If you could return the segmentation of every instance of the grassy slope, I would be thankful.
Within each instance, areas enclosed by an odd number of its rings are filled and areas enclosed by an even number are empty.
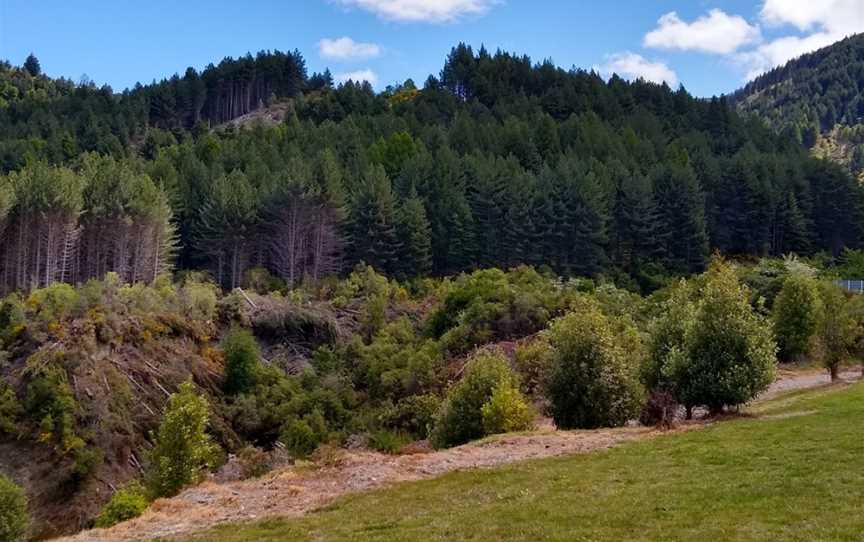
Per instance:
[[[606,452],[533,462],[494,470],[455,473],[434,480],[400,485],[392,489],[346,498],[327,509],[301,519],[221,527],[194,540],[199,541],[354,540],[688,540],[717,542],[728,540],[860,540],[864,529],[864,468],[864,384],[842,390],[796,393],[759,406],[759,418],[717,424],[707,429],[623,446]]]

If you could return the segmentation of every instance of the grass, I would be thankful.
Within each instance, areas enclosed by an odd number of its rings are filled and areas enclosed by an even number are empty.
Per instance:
[[[386,490],[344,498],[328,508],[300,519],[224,526],[192,539],[198,542],[310,540],[477,540],[616,541],[620,540],[731,541],[860,541],[864,535],[864,468],[864,384],[847,388],[797,392],[760,405],[758,417],[718,423],[706,429],[629,444],[604,452],[524,463],[504,468],[454,473],[429,481],[402,484]]]

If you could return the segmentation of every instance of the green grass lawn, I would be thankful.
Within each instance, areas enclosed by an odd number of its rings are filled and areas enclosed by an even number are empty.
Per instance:
[[[706,429],[629,444],[604,452],[524,463],[505,468],[455,473],[431,480],[341,499],[335,505],[303,518],[221,527],[193,540],[202,541],[365,540],[466,540],[489,541],[505,540],[616,541],[626,540],[723,541],[729,540],[864,541],[864,384],[845,389],[797,393],[760,405],[757,418],[718,423]]]

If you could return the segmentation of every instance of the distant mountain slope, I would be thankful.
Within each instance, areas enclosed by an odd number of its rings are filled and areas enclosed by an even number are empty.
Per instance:
[[[864,77],[864,34],[858,34],[817,51],[800,57],[757,78],[733,95],[732,99],[740,111],[759,115],[778,131],[788,130],[795,134],[802,143],[819,155],[847,164],[859,177],[864,169]]]

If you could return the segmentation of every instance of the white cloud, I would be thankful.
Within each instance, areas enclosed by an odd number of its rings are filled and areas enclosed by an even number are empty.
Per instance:
[[[658,27],[644,37],[644,46],[665,49],[691,50],[719,54],[729,54],[744,46],[758,42],[761,36],[758,26],[750,25],[743,17],[736,15],[729,15],[719,9],[713,9],[707,14],[689,23],[682,20],[675,11],[662,15],[658,22]]]
[[[366,59],[377,57],[381,54],[381,48],[378,44],[356,42],[348,36],[335,39],[322,39],[318,44],[320,56],[327,59],[343,61],[347,60]]]
[[[747,69],[747,80],[751,79],[794,58],[827,46],[852,34],[864,31],[864,0],[765,0],[760,15],[765,24],[773,27],[792,26],[801,31],[810,33],[803,36],[792,35],[781,37],[761,45],[754,50],[741,53],[735,56],[735,60]]]
[[[803,31],[814,29],[840,35],[852,34],[864,30],[864,3],[860,0],[765,0],[760,14],[765,23],[777,26],[782,25],[792,25]]]
[[[804,37],[792,36],[782,37],[762,45],[754,50],[740,53],[734,59],[747,70],[746,79],[750,80],[767,71],[802,55],[830,45],[841,38],[829,33],[819,32]]]
[[[605,64],[595,68],[602,74],[610,76],[614,73],[628,79],[636,79],[640,78],[657,83],[665,82],[674,88],[678,83],[677,74],[663,62],[650,61],[638,54],[629,52],[610,54]]]
[[[378,81],[378,77],[376,73],[370,69],[362,69],[364,70],[359,70],[341,73],[336,75],[335,79],[337,83],[344,83],[348,81],[361,82],[366,81],[374,86]]]
[[[499,0],[336,0],[341,4],[352,7],[356,7],[373,13],[382,19],[406,22],[428,22],[435,23],[452,22],[467,16],[476,16],[485,14],[493,5],[499,3]]]

